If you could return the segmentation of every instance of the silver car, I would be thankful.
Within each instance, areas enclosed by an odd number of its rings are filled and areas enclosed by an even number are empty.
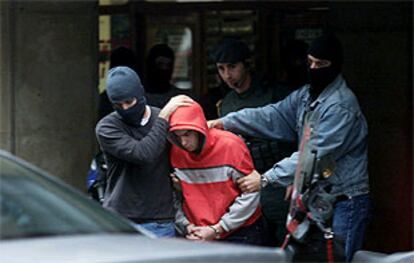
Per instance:
[[[188,241],[176,238],[172,239],[157,239],[149,237],[133,227],[130,222],[102,208],[95,202],[87,198],[86,195],[66,185],[56,178],[50,175],[4,151],[0,151],[0,249],[1,261],[10,263],[15,262],[119,262],[285,262],[289,260],[283,251],[276,249],[248,246],[224,244],[219,242],[201,243]]]

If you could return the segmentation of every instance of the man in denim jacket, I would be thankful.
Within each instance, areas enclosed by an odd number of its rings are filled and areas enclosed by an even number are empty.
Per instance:
[[[220,128],[241,134],[276,140],[291,140],[302,135],[305,114],[310,111],[317,112],[320,117],[316,132],[317,136],[317,148],[319,157],[330,155],[336,161],[336,169],[330,179],[332,184],[332,194],[347,196],[346,200],[340,201],[335,204],[333,220],[333,229],[336,235],[345,240],[346,262],[350,261],[354,252],[362,247],[366,225],[370,216],[370,208],[367,149],[367,124],[354,94],[348,87],[341,73],[342,57],[342,45],[336,37],[330,34],[315,39],[308,51],[308,66],[310,84],[294,92],[282,101],[259,108],[242,110],[209,122],[210,127]],[[262,175],[255,172],[239,180],[239,186],[243,191],[250,192],[256,191],[268,184],[281,185],[287,187],[292,184],[296,167],[298,163],[299,152],[295,152],[291,156],[280,161]]]

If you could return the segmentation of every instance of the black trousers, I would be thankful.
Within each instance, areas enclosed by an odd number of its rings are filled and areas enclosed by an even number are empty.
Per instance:
[[[324,234],[314,225],[312,225],[304,241],[300,243],[292,238],[291,239],[288,244],[287,251],[292,254],[293,258],[292,259],[293,262],[328,262],[329,257],[328,256],[329,251],[328,246],[328,241],[324,238]],[[335,262],[344,262],[345,258],[344,240],[338,237],[334,237],[331,241],[332,241],[332,255]]]
[[[243,227],[237,230],[227,237],[223,239],[221,241],[241,244],[251,245],[255,245],[260,246],[264,245],[264,239],[266,231],[266,226],[263,217],[261,217],[254,223],[246,227]]]

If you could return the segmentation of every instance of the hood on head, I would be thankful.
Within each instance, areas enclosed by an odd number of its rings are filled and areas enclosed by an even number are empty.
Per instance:
[[[170,117],[170,125],[168,139],[174,144],[182,148],[181,144],[179,142],[173,132],[179,130],[190,130],[197,131],[201,136],[201,147],[204,147],[208,138],[208,128],[206,119],[203,111],[201,107],[198,103],[194,102],[189,106],[178,107],[174,113]]]

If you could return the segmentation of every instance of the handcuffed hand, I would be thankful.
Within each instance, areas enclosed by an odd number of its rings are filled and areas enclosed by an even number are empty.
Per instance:
[[[186,239],[193,240],[201,240],[201,239],[196,233],[195,235],[196,226],[194,224],[190,224],[186,227],[187,231],[187,235],[185,237]]]
[[[194,227],[192,234],[197,237],[201,240],[206,241],[214,240],[216,238],[216,234],[214,230],[211,227],[207,226],[198,226]]]

